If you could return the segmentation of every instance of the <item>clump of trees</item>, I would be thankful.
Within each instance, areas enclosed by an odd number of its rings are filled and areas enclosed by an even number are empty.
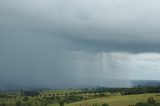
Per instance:
[[[21,95],[24,96],[33,96],[31,97],[36,96],[40,95],[40,93],[41,92],[32,90],[28,91],[25,91],[21,90]]]
[[[114,93],[118,93],[118,92],[122,94],[123,95],[127,95],[138,94],[153,93],[160,93],[160,86],[137,86],[139,87],[127,88],[97,88],[94,92],[101,94],[103,94],[105,92]]]

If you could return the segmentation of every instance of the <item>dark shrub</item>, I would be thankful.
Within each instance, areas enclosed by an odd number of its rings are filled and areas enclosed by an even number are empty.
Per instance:
[[[155,101],[153,97],[149,98],[148,99],[148,103],[151,104],[155,104]]]
[[[17,101],[16,104],[16,106],[21,106],[21,102],[19,101]]]
[[[109,104],[105,103],[103,104],[101,105],[103,106],[109,106]]]
[[[29,98],[28,97],[24,97],[23,100],[24,101],[29,101]]]

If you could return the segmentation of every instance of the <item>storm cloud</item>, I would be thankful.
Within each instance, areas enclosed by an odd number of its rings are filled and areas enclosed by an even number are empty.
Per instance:
[[[158,76],[160,67],[158,66],[160,58],[160,42],[160,12],[160,2],[156,0],[140,0],[142,1],[134,0],[84,0],[86,1],[78,0],[13,0],[1,0],[0,3],[0,82],[4,82],[15,85],[45,87],[60,87],[89,86],[87,85],[96,86],[107,86],[107,81],[114,80],[160,80]],[[124,84],[115,83],[114,86],[119,86]],[[125,84],[129,85],[131,84],[127,83]]]

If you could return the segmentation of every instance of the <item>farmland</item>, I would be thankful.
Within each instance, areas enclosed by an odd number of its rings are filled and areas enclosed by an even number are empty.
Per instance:
[[[68,104],[65,106],[93,106],[93,104],[98,104],[96,105],[100,106],[104,103],[107,103],[111,106],[127,106],[136,104],[138,102],[146,102],[149,97],[153,97],[157,100],[155,101],[160,101],[160,96],[158,96],[155,94],[137,94],[139,95],[134,95],[120,96],[116,96],[106,97],[94,99],[84,101]]]
[[[101,106],[106,103],[110,105],[108,106],[125,106],[134,105],[138,102],[146,102],[148,98],[152,97],[158,102],[160,102],[159,87],[142,87],[140,88],[112,88],[92,89],[70,89],[56,90],[58,89],[50,90],[29,90],[9,91],[1,91],[0,94],[0,106]]]

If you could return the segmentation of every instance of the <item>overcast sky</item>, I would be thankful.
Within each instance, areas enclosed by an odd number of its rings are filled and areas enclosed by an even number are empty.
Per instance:
[[[0,0],[0,83],[6,83],[26,86],[55,87],[77,86],[96,85],[105,85],[104,83],[112,79],[131,80],[160,80],[160,23],[160,0]]]

